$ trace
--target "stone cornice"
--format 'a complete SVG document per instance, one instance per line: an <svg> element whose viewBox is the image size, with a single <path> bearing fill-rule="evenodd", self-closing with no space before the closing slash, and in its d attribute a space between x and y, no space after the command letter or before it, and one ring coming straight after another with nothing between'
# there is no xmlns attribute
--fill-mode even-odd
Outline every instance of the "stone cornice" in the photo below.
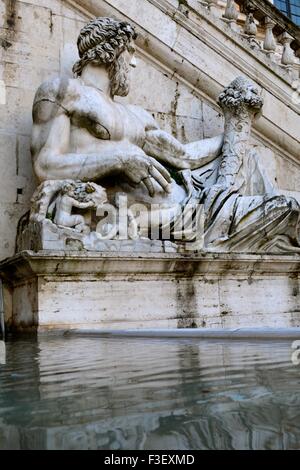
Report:
<svg viewBox="0 0 300 470"><path fill-rule="evenodd" d="M205 43L211 48L222 54L232 63L238 67L251 78L259 83L267 89L270 87L274 95L286 101L290 99L290 90L291 78L280 66L267 59L263 52L255 51L251 48L246 40L244 40L227 26L221 19L212 15L203 7L198 3L196 11L191 2L190 10L193 16L187 17L172 4L167 0L146 0L153 5L185 29ZM224 40L220 41L215 35L207 32L204 26L203 19L213 28L220 31L240 48L244 50L263 66L268 72L272 71L280 81L280 86L273 82L269 82L268 77L258 79L257 74L251 73L248 62L238 54L233 52L230 47L224 48ZM98 0L63 0L67 3L79 8L83 12L85 11L91 17L102 14L109 14L110 11L115 10L115 13L134 21L137 27L144 29L133 18L129 16L123 11L116 8L111 0L102 0L100 4ZM299 111L299 106L289 103L285 103L298 113ZM282 86L282 81L286 82L288 86L283 93ZM145 31L146 33L151 34L150 30ZM173 54L177 51L172 50ZM166 44L170 47L173 45Z"/></svg>
<svg viewBox="0 0 300 470"><path fill-rule="evenodd" d="M204 7L197 3L197 10L193 6L194 0L189 0L190 6L191 16L187 18L183 13L179 11L167 0L148 0L148 2L154 5L177 22L184 28L188 30L197 37L201 36L201 40L205 40L208 46L225 55L228 60L233 63L252 79L258 81L257 75L251 73L247 60L243 60L239 54L233 53L229 46L224 47L224 41L220 41L214 34L208 34L203 24L203 18L215 30L219 30L229 40L252 56L259 64L268 70L268 72L272 71L282 81L288 83L289 87L292 81L289 75L280 66L266 58L265 54L261 51L253 50L246 39L232 30L219 18L209 13ZM276 84L272 85L277 88L276 92L282 94L281 83L279 88ZM299 108L293 107L293 103L291 106L299 112ZM265 84L268 89L268 84L266 80ZM202 36L205 31L205 37ZM263 85L263 81L260 83Z"/></svg>
<svg viewBox="0 0 300 470"><path fill-rule="evenodd" d="M152 274L160 274L166 276L177 273L181 276L230 276L246 275L250 278L256 275L283 275L298 276L300 272L300 255L263 255L222 253L184 254L132 253L116 253L70 252L61 252L43 251L36 253L29 251L25 251L0 263L0 275L6 282L21 283L28 279L43 276L60 276L69 277L84 276L90 279L99 279L109 275L148 276Z"/></svg>

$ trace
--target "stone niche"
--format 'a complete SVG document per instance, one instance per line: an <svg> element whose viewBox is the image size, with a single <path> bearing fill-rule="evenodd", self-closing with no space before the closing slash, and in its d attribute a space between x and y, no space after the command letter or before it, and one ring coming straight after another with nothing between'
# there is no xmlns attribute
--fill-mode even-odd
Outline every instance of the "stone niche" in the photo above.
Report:
<svg viewBox="0 0 300 470"><path fill-rule="evenodd" d="M300 300L299 167L296 155L298 114L284 101L287 85L246 47L237 45L221 20L210 21L206 10L200 8L198 21L188 16L182 24L181 11L171 16L160 8L151 1L131 2L125 13L123 1L106 2L84 15L83 10L55 0L51 17L52 25L45 40L53 61L51 73L47 73L48 61L41 74L38 66L31 72L35 77L32 93L33 109L33 126L27 122L31 140L32 168L38 184L34 184L29 166L24 170L26 191L16 190L22 206L11 218L17 222L16 254L0 263L6 326L12 330L47 332L51 331L195 328L291 328L300 326ZM49 9L19 1L20 21L26 22L36 8L41 18L45 20ZM50 53L51 29L59 32ZM191 31L201 23L204 31L196 37ZM248 61L255 73L250 79L244 65ZM24 149L17 136L17 162ZM203 37L212 37L213 28L215 38L208 48ZM235 64L231 63L226 48L229 43ZM14 231L3 219L4 230ZM157 22L166 26L157 30ZM35 48L36 58L42 52ZM75 46L78 34L78 53Z"/></svg>

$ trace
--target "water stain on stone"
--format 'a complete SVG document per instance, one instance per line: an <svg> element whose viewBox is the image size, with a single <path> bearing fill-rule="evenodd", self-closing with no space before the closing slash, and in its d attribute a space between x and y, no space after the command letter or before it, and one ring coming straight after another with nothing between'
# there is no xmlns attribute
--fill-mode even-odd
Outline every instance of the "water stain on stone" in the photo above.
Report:
<svg viewBox="0 0 300 470"><path fill-rule="evenodd" d="M15 0L4 0L5 4L5 23L9 29L14 30L15 30L16 26L17 18L17 1Z"/></svg>
<svg viewBox="0 0 300 470"><path fill-rule="evenodd" d="M177 286L176 293L177 328L198 328L197 320L197 316L198 309L196 293L195 284L194 286L195 280L193 276L189 276L187 277L183 276L178 278L176 282Z"/></svg>
<svg viewBox="0 0 300 470"><path fill-rule="evenodd" d="M174 100L172 100L171 105L171 121L172 135L175 137L177 137L177 117L178 101L180 97L180 93L178 89L179 88L179 84L177 81L175 91Z"/></svg>
<svg viewBox="0 0 300 470"><path fill-rule="evenodd" d="M54 23L53 20L53 13L51 9L50 12L49 27L51 35L53 34Z"/></svg>
<svg viewBox="0 0 300 470"><path fill-rule="evenodd" d="M2 47L6 50L10 48L12 45L13 44L5 39L0 38L0 43L1 47Z"/></svg>

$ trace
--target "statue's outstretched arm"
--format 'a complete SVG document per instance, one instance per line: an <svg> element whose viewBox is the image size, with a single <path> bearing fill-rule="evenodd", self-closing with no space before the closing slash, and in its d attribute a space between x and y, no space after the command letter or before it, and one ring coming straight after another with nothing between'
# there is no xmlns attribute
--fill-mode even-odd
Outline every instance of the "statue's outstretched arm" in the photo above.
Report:
<svg viewBox="0 0 300 470"><path fill-rule="evenodd" d="M210 138L184 145L171 135L159 129L151 130L146 133L146 140L143 149L145 153L177 169L196 169L201 167L215 159L220 153L222 149L224 138L223 134L212 138Z"/></svg>

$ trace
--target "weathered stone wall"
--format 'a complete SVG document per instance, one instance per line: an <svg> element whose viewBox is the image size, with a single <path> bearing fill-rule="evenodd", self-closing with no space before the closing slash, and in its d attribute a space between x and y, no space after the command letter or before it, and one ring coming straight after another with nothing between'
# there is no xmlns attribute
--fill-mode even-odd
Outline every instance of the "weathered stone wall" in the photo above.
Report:
<svg viewBox="0 0 300 470"><path fill-rule="evenodd" d="M0 135L1 146L0 171L1 176L0 199L0 258L10 256L14 251L16 228L19 217L28 210L30 198L35 187L34 177L32 172L30 156L30 139L32 123L31 112L32 104L35 91L41 82L54 75L58 74L61 68L61 54L65 44L74 40L84 20L79 14L71 11L65 7L61 1L53 0L1 0L1 43L1 63L0 88L1 92L0 117L1 130Z"/></svg>
<svg viewBox="0 0 300 470"><path fill-rule="evenodd" d="M195 140L221 133L223 126L223 119L214 102L220 89L239 73L244 73L248 53L232 45L235 58L240 53L241 66L229 58L221 51L216 62L214 51L208 61L209 46L205 45L215 33L211 24L203 19L201 28L211 28L203 38L189 31L179 14L178 20L163 12L157 4L168 5L172 8L178 8L179 1L127 0L85 0L0 0L1 30L0 48L1 52L0 85L0 135L1 143L0 172L1 176L0 195L0 259L10 256L14 253L16 228L19 217L28 210L30 198L35 187L30 158L31 110L34 93L40 83L60 73L70 74L70 69L75 56L74 46L80 28L88 19L96 14L110 14L136 22L142 31L138 44L138 69L134 75L132 92L127 99L142 106L151 112L164 128L183 141ZM282 190L287 190L296 195L300 187L300 174L295 156L295 142L299 141L299 127L297 123L295 110L283 98L288 92L287 84L279 77L274 77L277 99L276 104L271 90L266 91L266 108L263 124L253 136L253 142L265 146L276 132L275 158L270 152L265 152L268 169L272 178ZM254 56L248 56L254 75L259 76L259 70L254 68ZM175 60L168 63L159 58L166 53ZM154 51L156 39L161 41L162 49ZM258 83L262 83L269 79L267 73ZM216 43L222 39L223 30L220 30ZM197 78L197 69L201 69L202 76ZM231 32L224 42L231 40ZM188 77L191 69L193 78ZM182 58L178 63L180 53Z"/></svg>

